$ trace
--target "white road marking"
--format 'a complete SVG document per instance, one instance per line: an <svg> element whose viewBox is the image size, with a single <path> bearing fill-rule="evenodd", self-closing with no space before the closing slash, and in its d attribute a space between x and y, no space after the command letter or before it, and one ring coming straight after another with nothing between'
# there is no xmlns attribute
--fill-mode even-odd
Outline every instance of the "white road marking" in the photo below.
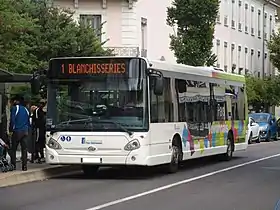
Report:
<svg viewBox="0 0 280 210"><path fill-rule="evenodd" d="M255 142L251 144L248 145L248 148L256 146L267 146L273 144L279 144L279 141L270 141L272 142L267 142L255 143Z"/></svg>
<svg viewBox="0 0 280 210"><path fill-rule="evenodd" d="M274 158L280 156L280 153L275 155L265 157L255 160L243 163L229 167L219 170L215 171L202 175L177 182L167 185L160 187L147 191L141 193L126 197L116 200L109 202L87 209L85 210L98 210L112 206L118 204L131 200L141 197L151 194L161 191L171 188L188 183L205 178L211 176L221 173L225 172L238 168L248 165L260 162L266 160Z"/></svg>

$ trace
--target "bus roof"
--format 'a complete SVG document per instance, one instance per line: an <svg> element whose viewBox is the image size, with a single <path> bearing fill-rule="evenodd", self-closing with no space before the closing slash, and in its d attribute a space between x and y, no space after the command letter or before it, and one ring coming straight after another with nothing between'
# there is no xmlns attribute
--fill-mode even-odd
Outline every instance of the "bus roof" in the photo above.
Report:
<svg viewBox="0 0 280 210"><path fill-rule="evenodd" d="M50 61L59 59L63 60L64 59L87 59L94 58L92 59L113 58L141 58L147 60L151 67L152 68L159 70L163 70L167 72L186 74L189 74L195 76L224 80L241 83L245 83L245 77L242 75L234 74L222 71L214 67L198 66L197 67L188 65L180 64L175 64L169 63L165 61L151 60L146 59L146 58L131 56L96 56L92 57L61 57L51 58Z"/></svg>
<svg viewBox="0 0 280 210"><path fill-rule="evenodd" d="M239 75L217 70L213 67L209 67L199 66L196 67L182 64L174 64L168 63L164 61L149 61L149 64L150 62L152 68L169 72L179 73L195 75L195 76L208 77L216 79L220 79L225 80L238 82L243 83L245 83L245 78L243 75Z"/></svg>

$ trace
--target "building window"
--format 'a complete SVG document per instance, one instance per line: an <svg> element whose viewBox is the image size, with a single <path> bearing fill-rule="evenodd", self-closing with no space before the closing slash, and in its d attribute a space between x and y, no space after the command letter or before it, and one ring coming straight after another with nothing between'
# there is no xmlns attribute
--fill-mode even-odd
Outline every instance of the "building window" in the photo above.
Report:
<svg viewBox="0 0 280 210"><path fill-rule="evenodd" d="M269 35L271 39L272 36L272 15L270 15L269 26L269 32L270 34Z"/></svg>
<svg viewBox="0 0 280 210"><path fill-rule="evenodd" d="M241 0L239 0L238 9L238 30L241 31L242 31L242 22L241 18L242 12L242 4Z"/></svg>
<svg viewBox="0 0 280 210"><path fill-rule="evenodd" d="M225 15L224 18L224 26L228 27L228 15Z"/></svg>
<svg viewBox="0 0 280 210"><path fill-rule="evenodd" d="M217 66L219 69L220 65L220 40L218 39L217 38L216 43L217 47L216 48L217 62Z"/></svg>
<svg viewBox="0 0 280 210"><path fill-rule="evenodd" d="M258 34L258 38L261 38L261 10L258 10L257 25Z"/></svg>
<svg viewBox="0 0 280 210"><path fill-rule="evenodd" d="M254 26L254 6L251 6L251 35L254 36L255 35Z"/></svg>
<svg viewBox="0 0 280 210"><path fill-rule="evenodd" d="M221 23L220 20L221 22L220 17L220 12L219 10L217 14L217 18L216 22L220 24Z"/></svg>
<svg viewBox="0 0 280 210"><path fill-rule="evenodd" d="M101 42L101 28L102 24L101 19L101 15L80 15L80 24L93 28L95 31L96 29L96 33L99 37Z"/></svg>
<svg viewBox="0 0 280 210"><path fill-rule="evenodd" d="M232 16L231 20L232 18L231 25L232 29L235 29L236 28L235 23L235 15L236 17L235 11L236 7L235 9L236 4L235 6L235 0L232 0L232 8L231 6L232 12Z"/></svg>
<svg viewBox="0 0 280 210"><path fill-rule="evenodd" d="M241 54L242 48L240 44L238 47L237 61L237 68L239 69L241 65Z"/></svg>
<svg viewBox="0 0 280 210"><path fill-rule="evenodd" d="M252 71L255 76L254 62L254 49L251 49L251 54L250 65L251 73Z"/></svg>
<svg viewBox="0 0 280 210"><path fill-rule="evenodd" d="M227 42L224 42L224 66L227 66L228 59L227 61L228 57L227 59L228 54L227 50L228 52L228 46Z"/></svg>
<svg viewBox="0 0 280 210"><path fill-rule="evenodd" d="M141 18L141 56L143 57L147 57L147 19L145 18Z"/></svg>
<svg viewBox="0 0 280 210"><path fill-rule="evenodd" d="M245 58L244 56L245 60L244 61L245 71L245 73L247 68L248 70L248 47L245 47Z"/></svg>
<svg viewBox="0 0 280 210"><path fill-rule="evenodd" d="M235 45L233 42L231 45L231 56L230 60L232 69L235 70L233 69L234 67L234 57L235 49Z"/></svg>
<svg viewBox="0 0 280 210"><path fill-rule="evenodd" d="M227 66L227 61L228 63L227 59L228 51L227 53L228 48L228 44L225 40L224 45L224 66Z"/></svg>
<svg viewBox="0 0 280 210"><path fill-rule="evenodd" d="M267 59L267 52L266 53L264 53L264 59L266 60L264 62L265 63L265 72L267 72L268 73L268 69L269 69L269 60ZM269 73L270 73L270 72Z"/></svg>
<svg viewBox="0 0 280 210"><path fill-rule="evenodd" d="M248 34L248 5L246 2L245 7L244 19L245 23L245 33Z"/></svg>

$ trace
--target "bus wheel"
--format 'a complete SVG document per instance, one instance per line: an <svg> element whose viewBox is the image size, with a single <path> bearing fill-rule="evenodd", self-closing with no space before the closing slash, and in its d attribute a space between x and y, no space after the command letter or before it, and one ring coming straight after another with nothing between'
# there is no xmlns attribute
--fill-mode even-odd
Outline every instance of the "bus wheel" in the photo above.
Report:
<svg viewBox="0 0 280 210"><path fill-rule="evenodd" d="M248 144L252 144L252 134L251 132L248 142Z"/></svg>
<svg viewBox="0 0 280 210"><path fill-rule="evenodd" d="M233 151L234 149L233 144L233 140L231 135L228 135L227 142L227 149L226 153L223 154L223 160L228 161L232 159L233 155Z"/></svg>
<svg viewBox="0 0 280 210"><path fill-rule="evenodd" d="M82 165L82 169L84 174L85 175L89 177L90 177L94 176L97 172L99 168L99 166L95 165Z"/></svg>
<svg viewBox="0 0 280 210"><path fill-rule="evenodd" d="M171 160L168 166L168 172L171 173L176 173L178 171L179 167L179 161L181 150L180 152L180 147L177 145L172 145L172 149Z"/></svg>

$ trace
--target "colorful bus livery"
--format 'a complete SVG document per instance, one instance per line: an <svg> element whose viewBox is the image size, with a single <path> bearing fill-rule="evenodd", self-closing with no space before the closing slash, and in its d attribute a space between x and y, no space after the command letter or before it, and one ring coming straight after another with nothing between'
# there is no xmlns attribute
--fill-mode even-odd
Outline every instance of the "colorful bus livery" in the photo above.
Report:
<svg viewBox="0 0 280 210"><path fill-rule="evenodd" d="M246 128L245 127L244 121L240 120L242 121L227 121L213 122L210 129L209 133L206 137L202 138L198 138L196 139L192 136L190 131L188 130L187 126L184 127L182 135L182 139L184 148L188 147L187 146L187 142L189 145L191 156L196 152L203 154L203 153L205 149L217 147L227 145L227 140L229 131L232 130L233 134L234 143L245 143Z"/></svg>
<svg viewBox="0 0 280 210"><path fill-rule="evenodd" d="M91 57L87 58L56 58L51 60L46 77L48 92L46 159L49 164L80 164L86 174L91 174L97 171L100 166L114 166L127 165L152 166L166 164L170 172L176 172L180 161L207 156L221 154L226 160L230 160L234 151L246 149L248 144L245 139L247 124L247 105L244 76L218 71L210 67L196 67L149 60L139 57ZM34 84L38 83L34 78Z"/></svg>

